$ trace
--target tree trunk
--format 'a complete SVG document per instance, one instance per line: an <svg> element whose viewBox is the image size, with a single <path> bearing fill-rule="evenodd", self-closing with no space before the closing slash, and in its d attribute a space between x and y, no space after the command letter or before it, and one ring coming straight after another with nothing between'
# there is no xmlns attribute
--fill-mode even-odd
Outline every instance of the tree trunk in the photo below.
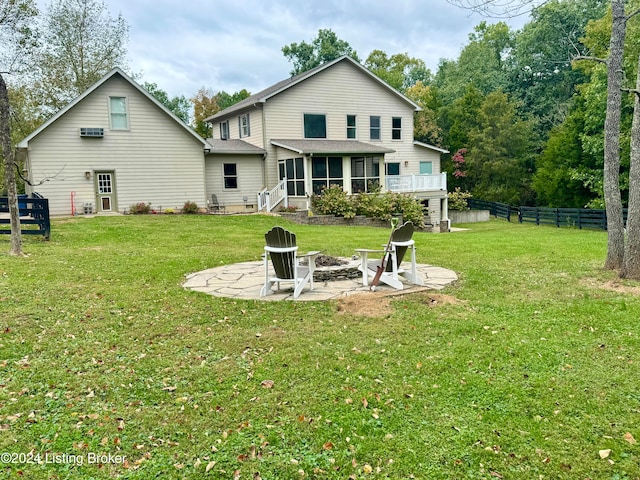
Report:
<svg viewBox="0 0 640 480"><path fill-rule="evenodd" d="M626 28L626 20L624 8L624 0L612 0L612 30L608 63L607 92L607 97L604 139L604 196L606 208L608 236L607 256L604 268L616 270L622 268L624 255L624 229L622 205L619 181L620 169L620 128L623 70L622 66Z"/></svg>
<svg viewBox="0 0 640 480"><path fill-rule="evenodd" d="M634 107L633 119L631 133L631 146L629 182L629 199L627 223L627 239L624 251L624 259L621 277L640 280L640 96L638 91L640 91L640 70L639 68L637 77ZM640 67L640 56L638 63Z"/></svg>
<svg viewBox="0 0 640 480"><path fill-rule="evenodd" d="M2 74L0 74L0 141L4 158L5 176L5 181L7 188L11 230L10 249L9 253L12 255L24 255L22 248L22 239L19 215L19 209L17 197L17 191L13 153L11 143L9 102L7 88Z"/></svg>

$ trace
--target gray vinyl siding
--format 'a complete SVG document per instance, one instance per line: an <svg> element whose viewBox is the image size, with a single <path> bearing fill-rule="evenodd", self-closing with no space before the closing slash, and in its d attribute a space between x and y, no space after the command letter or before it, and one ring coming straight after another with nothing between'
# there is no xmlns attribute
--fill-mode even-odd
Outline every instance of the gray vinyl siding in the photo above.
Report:
<svg viewBox="0 0 640 480"><path fill-rule="evenodd" d="M241 139L241 140L256 146L260 148L264 148L263 126L262 119L262 109L258 108L244 111L225 119L229 124L229 139ZM239 129L239 117L248 113L250 117L250 135L247 137L241 137ZM221 139L220 130L220 122L217 122L212 125L212 138L217 139Z"/></svg>
<svg viewBox="0 0 640 480"><path fill-rule="evenodd" d="M52 215L70 214L70 198L72 190L76 192L75 204L92 203L96 206L93 177L89 180L85 178L85 171L114 171L116 176L118 211L122 212L137 202L151 203L154 208L181 208L185 201L193 201L204 208L205 204L204 161L203 145L170 117L119 75L114 75L102 85L29 142L29 157L33 181L37 182L44 178L51 180L33 189L49 199ZM129 130L110 130L109 113L109 96L122 96L128 99ZM104 127L104 138L81 138L78 131L82 127Z"/></svg>
<svg viewBox="0 0 640 480"><path fill-rule="evenodd" d="M213 156L207 156L205 162L205 170L207 190L207 198L210 198L211 194L216 194L218 201L226 206L244 206L243 197L248 196L247 203L255 206L257 202L257 193L263 188L262 179L262 156L254 155L217 155ZM224 185L223 164L230 163L237 165L238 189L225 189Z"/></svg>

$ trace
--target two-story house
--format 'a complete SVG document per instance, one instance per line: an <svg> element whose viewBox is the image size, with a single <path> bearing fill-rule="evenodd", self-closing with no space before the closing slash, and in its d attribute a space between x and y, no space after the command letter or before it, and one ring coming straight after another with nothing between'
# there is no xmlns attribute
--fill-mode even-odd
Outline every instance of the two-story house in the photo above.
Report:
<svg viewBox="0 0 640 480"><path fill-rule="evenodd" d="M421 108L347 55L278 83L206 119L212 126L211 148L206 157L207 193L216 195L219 202L244 208L248 198L255 202L255 192L259 191L256 209L274 209L285 197L288 204L306 208L311 194L317 194L330 185L340 185L349 193L366 192L373 188L414 194L428 206L431 223L438 225L446 218L447 201L446 174L440 171L440 155L448 151L413 140L413 116Z"/></svg>
<svg viewBox="0 0 640 480"><path fill-rule="evenodd" d="M179 208L188 200L204 208L213 194L226 211L270 211L287 203L306 208L311 195L332 184L340 185L349 193L366 192L378 185L387 190L410 193L422 199L429 208L430 221L437 227L447 216L446 174L440 171L440 154L446 151L413 140L413 115L420 107L398 92L351 58L342 57L309 71L278 83L210 117L214 137L205 141L117 67L19 143L19 153L25 160L26 176L33 186L28 186L27 193L38 192L49 199L51 215L81 213L87 204L96 213L127 211L134 204L144 202L156 209Z"/></svg>

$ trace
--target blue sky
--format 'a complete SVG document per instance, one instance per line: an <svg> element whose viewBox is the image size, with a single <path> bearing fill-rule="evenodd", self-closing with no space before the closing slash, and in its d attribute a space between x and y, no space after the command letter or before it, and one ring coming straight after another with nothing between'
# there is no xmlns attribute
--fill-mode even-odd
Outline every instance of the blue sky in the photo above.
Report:
<svg viewBox="0 0 640 480"><path fill-rule="evenodd" d="M474 26L484 19L480 16L451 5L445 0L241 0L104 0L111 17L121 13L130 25L129 54L129 69L141 81L153 82L172 96L185 95L188 99L201 87L211 88L215 92L222 90L232 93L244 88L254 93L287 77L292 67L281 52L283 46L296 42L311 42L321 28L333 30L340 39L347 41L363 61L372 50L379 49L389 54L405 53L423 60L434 73L441 58L456 59ZM520 28L526 19L522 17L507 22L515 28ZM50 0L38 0L41 7L48 4Z"/></svg>

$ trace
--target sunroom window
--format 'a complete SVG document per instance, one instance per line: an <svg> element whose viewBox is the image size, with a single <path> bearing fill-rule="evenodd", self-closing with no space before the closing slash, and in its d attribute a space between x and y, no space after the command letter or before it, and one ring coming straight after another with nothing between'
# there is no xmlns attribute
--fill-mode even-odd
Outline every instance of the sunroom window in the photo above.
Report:
<svg viewBox="0 0 640 480"><path fill-rule="evenodd" d="M302 157L279 160L279 179L281 180L286 177L287 181L287 194L291 196L305 196L304 179L304 163Z"/></svg>
<svg viewBox="0 0 640 480"><path fill-rule="evenodd" d="M351 183L352 193L368 192L378 190L380 185L380 157L352 157L351 162L351 173L352 181Z"/></svg>
<svg viewBox="0 0 640 480"><path fill-rule="evenodd" d="M312 157L312 186L314 194L321 194L323 189L333 185L343 186L343 176L342 157Z"/></svg>

